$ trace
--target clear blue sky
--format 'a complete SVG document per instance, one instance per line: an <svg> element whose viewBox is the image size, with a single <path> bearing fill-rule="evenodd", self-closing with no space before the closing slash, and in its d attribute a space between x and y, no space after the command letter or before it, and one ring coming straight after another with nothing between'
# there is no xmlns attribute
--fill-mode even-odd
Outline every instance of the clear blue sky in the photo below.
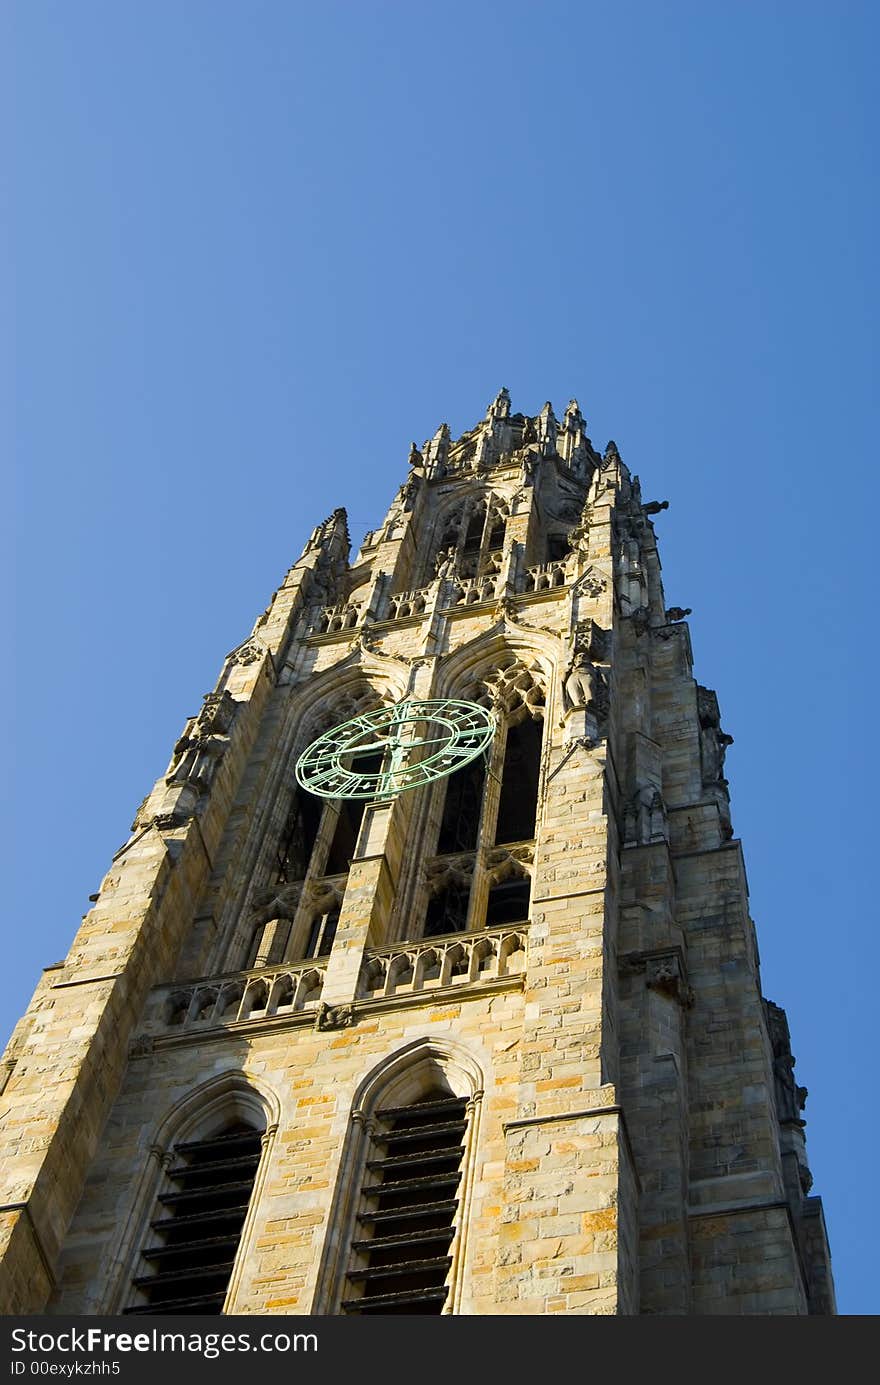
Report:
<svg viewBox="0 0 880 1385"><path fill-rule="evenodd" d="M10 1029L44 966L62 956L137 807L228 652L244 637L316 521L345 503L356 539L381 518L406 469L407 447L448 419L454 433L471 426L503 383L523 411L578 397L598 445L614 436L648 498L671 500L657 522L669 603L690 606L696 677L717 690L734 746L727 756L735 829L744 842L767 996L788 1008L817 1191L824 1196L842 1312L877 1313L877 902L877 623L874 488L878 222L876 4L804 2L529 3L135 0L6 0L0 37L4 158L2 392L12 536L2 544L9 604L2 689L8 809L3 819L7 915L1 1027Z"/></svg>

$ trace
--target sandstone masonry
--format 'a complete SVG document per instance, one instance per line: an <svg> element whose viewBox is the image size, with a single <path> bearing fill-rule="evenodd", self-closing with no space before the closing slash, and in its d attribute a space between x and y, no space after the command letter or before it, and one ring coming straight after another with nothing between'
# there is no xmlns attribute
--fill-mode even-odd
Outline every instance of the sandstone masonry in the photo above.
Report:
<svg viewBox="0 0 880 1385"><path fill-rule="evenodd" d="M168 767L144 801L63 964L47 969L8 1047L3 1072L0 1312L94 1314L121 1312L575 1314L823 1314L835 1312L827 1238L805 1155L803 1109L784 1011L763 997L740 843L732 831L719 700L694 680L686 610L665 607L652 514L614 445L594 450L576 400L558 421L549 403L536 417L514 413L503 389L477 427L453 441L446 426L410 454L408 475L383 522L351 561L345 511L320 524L245 642L226 658L216 686L184 728ZM308 743L349 716L405 699L457 698L489 707L499 730L486 758L454 777L365 806L311 799L296 787L292 765Z"/></svg>

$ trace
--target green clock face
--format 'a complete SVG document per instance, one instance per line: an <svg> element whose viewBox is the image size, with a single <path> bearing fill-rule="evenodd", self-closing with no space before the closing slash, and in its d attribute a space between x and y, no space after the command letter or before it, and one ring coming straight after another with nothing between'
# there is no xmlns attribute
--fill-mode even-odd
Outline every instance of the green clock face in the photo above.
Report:
<svg viewBox="0 0 880 1385"><path fill-rule="evenodd" d="M405 700L391 707L382 707L334 727L316 739L296 761L295 778L304 789L320 797L363 799L387 798L447 776L483 752L492 740L496 727L492 713L476 703L451 700Z"/></svg>

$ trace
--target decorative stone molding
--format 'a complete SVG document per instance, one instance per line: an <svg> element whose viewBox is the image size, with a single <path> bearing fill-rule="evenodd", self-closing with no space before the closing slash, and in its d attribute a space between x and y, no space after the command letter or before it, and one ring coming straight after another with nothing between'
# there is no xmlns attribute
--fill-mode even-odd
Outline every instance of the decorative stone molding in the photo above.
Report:
<svg viewBox="0 0 880 1385"><path fill-rule="evenodd" d="M694 992L688 983L683 957L680 949L628 953L620 958L618 967L622 976L644 972L646 987L675 1001L685 1009L691 1008L694 1002Z"/></svg>
<svg viewBox="0 0 880 1385"><path fill-rule="evenodd" d="M452 856L444 856L428 862L425 866L425 876L428 886L429 893L432 897L445 889L451 887L460 889L469 888L475 864L475 853L468 853Z"/></svg>
<svg viewBox="0 0 880 1385"><path fill-rule="evenodd" d="M355 1023L355 1010L353 1004L347 1004L332 1006L320 1001L317 1007L314 1028L319 1031L327 1031L350 1027Z"/></svg>
<svg viewBox="0 0 880 1385"><path fill-rule="evenodd" d="M537 663L528 668L520 660L512 658L509 662L483 677L474 691L473 700L489 705L502 716L519 720L526 714L535 719L541 719L544 712L545 696L543 688L538 680L544 677Z"/></svg>
<svg viewBox="0 0 880 1385"><path fill-rule="evenodd" d="M574 592L595 599L608 589L608 578L597 569L591 565L574 584Z"/></svg>
<svg viewBox="0 0 880 1385"><path fill-rule="evenodd" d="M255 891L252 899L253 921L255 925L264 924L276 919L293 921L302 894L302 881L289 884L283 884Z"/></svg>
<svg viewBox="0 0 880 1385"><path fill-rule="evenodd" d="M450 595L450 604L455 606L470 605L494 601L505 585L499 573L488 573L482 576L468 579L462 578L454 578Z"/></svg>
<svg viewBox="0 0 880 1385"><path fill-rule="evenodd" d="M248 666L263 659L267 651L259 641L251 637L228 655L229 663L234 664Z"/></svg>
<svg viewBox="0 0 880 1385"><path fill-rule="evenodd" d="M486 863L487 874L491 885L499 884L510 878L531 877L534 860L534 848L533 843L495 848L487 852Z"/></svg>
<svg viewBox="0 0 880 1385"><path fill-rule="evenodd" d="M611 631L603 628L593 618L587 618L577 623L574 630L573 653L577 655L582 653L595 662L603 663L607 661L610 654L611 640Z"/></svg>

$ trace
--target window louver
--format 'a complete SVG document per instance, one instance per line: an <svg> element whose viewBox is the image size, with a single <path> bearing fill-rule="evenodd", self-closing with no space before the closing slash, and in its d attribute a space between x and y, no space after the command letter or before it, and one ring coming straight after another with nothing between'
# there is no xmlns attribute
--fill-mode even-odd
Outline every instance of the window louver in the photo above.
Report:
<svg viewBox="0 0 880 1385"><path fill-rule="evenodd" d="M454 1235L466 1119L466 1100L444 1096L377 1112L377 1129L365 1167L362 1209L357 1218L358 1228L352 1247L353 1263L346 1276L350 1293L342 1303L343 1312L355 1314L441 1314L448 1292L446 1281L451 1259L449 1252Z"/></svg>
<svg viewBox="0 0 880 1385"><path fill-rule="evenodd" d="M142 1254L146 1271L134 1279L134 1287L144 1295L147 1301L123 1310L127 1314L221 1314L261 1154L261 1132L247 1125L237 1125L209 1138L175 1145L167 1175L169 1186L158 1198L156 1213L150 1225L154 1241Z"/></svg>

